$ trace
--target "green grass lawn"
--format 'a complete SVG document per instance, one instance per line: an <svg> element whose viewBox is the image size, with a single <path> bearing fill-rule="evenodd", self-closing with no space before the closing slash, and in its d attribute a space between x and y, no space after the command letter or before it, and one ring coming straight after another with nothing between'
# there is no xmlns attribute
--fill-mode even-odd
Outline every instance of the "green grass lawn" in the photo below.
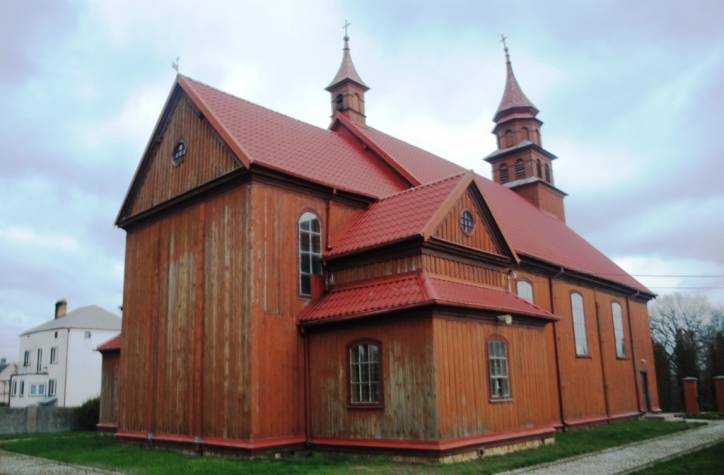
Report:
<svg viewBox="0 0 724 475"><path fill-rule="evenodd" d="M724 474L724 441L711 447L663 462L657 464L647 469L637 472L636 475L672 475L685 473L690 474L702 475L709 474Z"/></svg>
<svg viewBox="0 0 724 475"><path fill-rule="evenodd" d="M278 460L268 459L245 460L209 456L197 457L168 450L144 448L140 446L120 443L110 436L99 436L91 432L81 432L0 438L0 449L78 464L114 469L140 475L221 473L234 474L250 473L321 474L356 473L389 473L396 474L435 473L488 474L550 461L671 433L689 428L693 425L681 422L649 421L630 421L598 426L585 430L580 430L558 434L556 444L506 455L489 457L476 461L444 465L434 464L407 464L391 462L381 458L336 457L317 454L309 456L296 456Z"/></svg>

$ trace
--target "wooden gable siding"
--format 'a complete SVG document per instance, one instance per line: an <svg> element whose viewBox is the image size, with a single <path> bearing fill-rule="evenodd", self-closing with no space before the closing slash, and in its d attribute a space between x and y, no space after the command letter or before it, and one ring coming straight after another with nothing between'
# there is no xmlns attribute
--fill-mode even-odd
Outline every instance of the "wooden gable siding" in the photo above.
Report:
<svg viewBox="0 0 724 475"><path fill-rule="evenodd" d="M117 424L118 418L119 389L120 379L120 351L109 351L102 354L101 393L100 399L99 420L99 424Z"/></svg>
<svg viewBox="0 0 724 475"><path fill-rule="evenodd" d="M284 437L304 434L304 406L301 401L304 382L302 340L298 330L296 316L309 302L309 298L299 296L298 273L298 221L303 212L312 211L319 217L322 233L322 247L326 246L328 240L336 238L335 232L339 232L359 209L333 200L327 205L327 198L258 180L251 184L252 210L251 218L252 262L252 304L254 348L251 355L252 389L254 394L252 412L252 438Z"/></svg>
<svg viewBox="0 0 724 475"><path fill-rule="evenodd" d="M651 399L652 410L660 410L660 405L656 380L652 342L650 328L649 316L646 303L641 302L630 298L628 299L631 319L631 325L633 332L633 346L636 362L640 410L643 411L647 410L643 393L643 387L641 379L640 371L646 371L648 382L649 392Z"/></svg>
<svg viewBox="0 0 724 475"><path fill-rule="evenodd" d="M216 133L208 122L185 94L178 92L170 106L173 110L160 135L160 142L152 144L132 187L129 207L124 210L123 217L130 217L234 170L242 165L229 148ZM180 164L176 166L172 162L173 148L181 138L185 141L188 152Z"/></svg>
<svg viewBox="0 0 724 475"><path fill-rule="evenodd" d="M434 238L497 255L504 255L505 251L494 231L494 226L488 212L483 210L474 192L469 188L458 200L439 224L433 235ZM460 223L460 218L462 211L468 209L472 213L476 225L470 234L466 234L462 229Z"/></svg>
<svg viewBox="0 0 724 475"><path fill-rule="evenodd" d="M439 435L433 355L431 318L428 314L421 314L354 322L341 326L317 329L309 333L310 416L310 434L313 440L317 438L411 440L437 440ZM382 345L383 408L373 409L357 409L348 407L348 345L361 339L377 340Z"/></svg>
<svg viewBox="0 0 724 475"><path fill-rule="evenodd" d="M248 184L209 197L205 202L180 209L144 226L131 228L128 233L124 301L121 407L119 425L121 431L244 439L249 435L250 382L249 377L249 274L250 265L248 207Z"/></svg>
<svg viewBox="0 0 724 475"><path fill-rule="evenodd" d="M488 320L462 318L436 312L433 324L437 389L440 419L440 435L441 439L456 438L520 429L551 427L558 421L557 401L555 397L556 385L549 359L541 356L553 350L546 335L546 326L542 324L533 325L516 323L510 326L497 324L492 314ZM491 402L487 355L487 339L494 335L502 337L507 341L511 396L511 401Z"/></svg>

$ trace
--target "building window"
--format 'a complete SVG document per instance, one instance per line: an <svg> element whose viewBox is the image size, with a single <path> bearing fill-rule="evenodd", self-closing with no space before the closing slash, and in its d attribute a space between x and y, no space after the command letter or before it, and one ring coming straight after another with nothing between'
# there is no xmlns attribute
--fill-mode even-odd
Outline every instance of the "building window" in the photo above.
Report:
<svg viewBox="0 0 724 475"><path fill-rule="evenodd" d="M54 334L54 338L57 339L58 337L58 331L55 331Z"/></svg>
<svg viewBox="0 0 724 475"><path fill-rule="evenodd" d="M172 154L172 161L173 165L180 165L184 158L187 154L187 146L183 140L179 140L174 147Z"/></svg>
<svg viewBox="0 0 724 475"><path fill-rule="evenodd" d="M342 94L338 94L335 100L336 106L336 110L339 111L343 111L344 109L344 99Z"/></svg>
<svg viewBox="0 0 724 475"><path fill-rule="evenodd" d="M24 397L24 390L25 386L24 381L21 381L20 384L19 397Z"/></svg>
<svg viewBox="0 0 724 475"><path fill-rule="evenodd" d="M460 220L460 224L462 229L465 234L470 234L473 232L475 225L474 219L472 213L466 209L461 213Z"/></svg>
<svg viewBox="0 0 724 475"><path fill-rule="evenodd" d="M30 352L31 351L27 350L24 352L23 365L25 367L29 367L30 365Z"/></svg>
<svg viewBox="0 0 724 475"><path fill-rule="evenodd" d="M612 302L612 314L614 334L615 342L616 354L618 358L626 358L625 340L621 305L617 302Z"/></svg>
<svg viewBox="0 0 724 475"><path fill-rule="evenodd" d="M301 295L306 296L311 295L311 283L312 275L321 275L321 239L320 222L316 215L306 211L299 219L299 291Z"/></svg>
<svg viewBox="0 0 724 475"><path fill-rule="evenodd" d="M522 130L523 136L525 140L530 140L530 133L528 128L527 127L523 127Z"/></svg>
<svg viewBox="0 0 724 475"><path fill-rule="evenodd" d="M583 297L578 293L571 293L571 304L573 319L574 334L576 355L579 356L588 356L589 352L588 348L584 306Z"/></svg>
<svg viewBox="0 0 724 475"><path fill-rule="evenodd" d="M350 403L362 405L381 405L381 399L380 344L372 342L366 342L362 343L355 343L349 347L350 395Z"/></svg>
<svg viewBox="0 0 724 475"><path fill-rule="evenodd" d="M518 159L515 163L515 178L517 179L521 179L525 177L525 167L524 163L522 159Z"/></svg>
<svg viewBox="0 0 724 475"><path fill-rule="evenodd" d="M85 331L84 334L84 338L86 339L90 339L91 337L91 332L89 331Z"/></svg>
<svg viewBox="0 0 724 475"><path fill-rule="evenodd" d="M38 387L38 395L43 396L45 393L45 384L39 384Z"/></svg>
<svg viewBox="0 0 724 475"><path fill-rule="evenodd" d="M30 396L36 396L37 392L37 385L35 384L31 384L30 387Z"/></svg>
<svg viewBox="0 0 724 475"><path fill-rule="evenodd" d="M37 352L36 372L39 373L42 371L42 349L38 347Z"/></svg>
<svg viewBox="0 0 724 475"><path fill-rule="evenodd" d="M545 164L544 168L545 172L545 181L549 183L551 183L551 179L550 168L548 164Z"/></svg>
<svg viewBox="0 0 724 475"><path fill-rule="evenodd" d="M534 303L533 288L532 284L525 280L518 280L516 283L516 288L518 297L530 303Z"/></svg>
<svg viewBox="0 0 724 475"><path fill-rule="evenodd" d="M51 378L48 382L48 396L51 397L56 395L56 380Z"/></svg>
<svg viewBox="0 0 724 475"><path fill-rule="evenodd" d="M57 347L51 347L50 354L50 364L57 364Z"/></svg>
<svg viewBox="0 0 724 475"><path fill-rule="evenodd" d="M499 170L499 178L501 183L507 183L509 180L509 172L508 167L506 163L504 163L500 165Z"/></svg>
<svg viewBox="0 0 724 475"><path fill-rule="evenodd" d="M509 374L506 342L500 338L495 337L490 339L488 343L489 379L490 377L490 397L494 400L498 400L509 399L511 395L510 390Z"/></svg>
<svg viewBox="0 0 724 475"><path fill-rule="evenodd" d="M540 179L541 178L543 177L542 170L541 161L539 160L536 161L537 167L537 175Z"/></svg>
<svg viewBox="0 0 724 475"><path fill-rule="evenodd" d="M12 384L11 390L11 394L14 398L17 394L17 381L13 381Z"/></svg>
<svg viewBox="0 0 724 475"><path fill-rule="evenodd" d="M504 135L505 140L504 140L506 149L507 148L513 145L513 132L510 130L506 130L505 134Z"/></svg>

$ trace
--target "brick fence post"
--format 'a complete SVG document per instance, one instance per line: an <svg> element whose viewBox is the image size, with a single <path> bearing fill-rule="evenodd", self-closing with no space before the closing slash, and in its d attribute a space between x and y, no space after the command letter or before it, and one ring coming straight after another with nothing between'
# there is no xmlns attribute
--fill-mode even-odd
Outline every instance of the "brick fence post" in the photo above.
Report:
<svg viewBox="0 0 724 475"><path fill-rule="evenodd" d="M698 379L694 377L682 377L685 412L687 416L694 416L698 415L700 411L698 397Z"/></svg>
<svg viewBox="0 0 724 475"><path fill-rule="evenodd" d="M720 412L724 412L724 375L714 376L713 379L715 394L716 410Z"/></svg>

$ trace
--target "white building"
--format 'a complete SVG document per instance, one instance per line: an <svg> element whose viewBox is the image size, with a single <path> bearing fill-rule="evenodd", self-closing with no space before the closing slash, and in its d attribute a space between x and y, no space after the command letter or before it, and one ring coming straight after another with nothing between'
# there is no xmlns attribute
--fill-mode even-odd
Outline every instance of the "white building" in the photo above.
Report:
<svg viewBox="0 0 724 475"><path fill-rule="evenodd" d="M0 406L9 406L11 377L17 373L17 364L6 362L5 357L0 360Z"/></svg>
<svg viewBox="0 0 724 475"><path fill-rule="evenodd" d="M101 344L118 334L121 329L121 318L95 305L78 308L66 314L67 304L64 300L56 304L55 319L20 334L20 360L18 368L18 374L12 377L10 388L10 407L21 407L42 404L70 407L78 406L87 400L99 396L101 381L101 356L95 349Z"/></svg>

